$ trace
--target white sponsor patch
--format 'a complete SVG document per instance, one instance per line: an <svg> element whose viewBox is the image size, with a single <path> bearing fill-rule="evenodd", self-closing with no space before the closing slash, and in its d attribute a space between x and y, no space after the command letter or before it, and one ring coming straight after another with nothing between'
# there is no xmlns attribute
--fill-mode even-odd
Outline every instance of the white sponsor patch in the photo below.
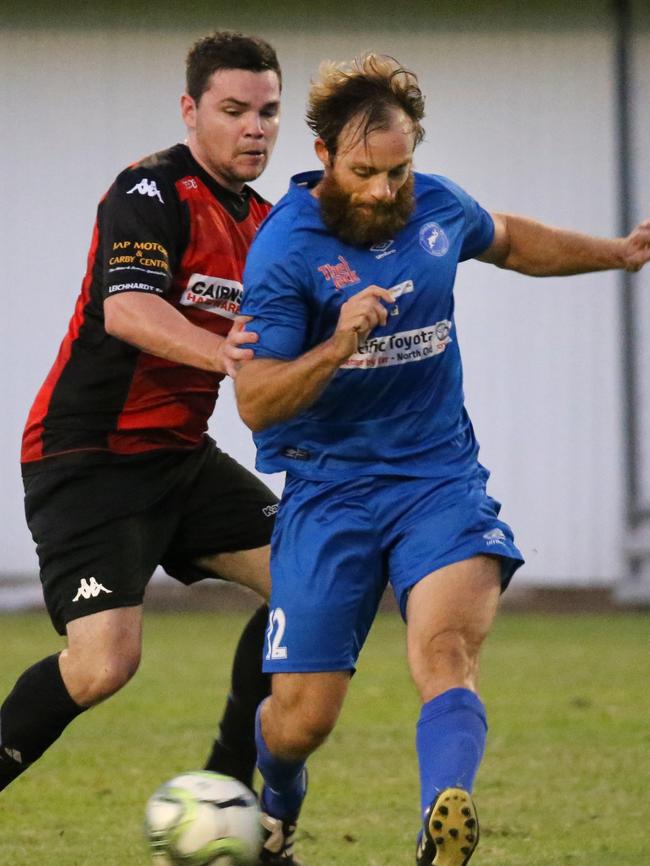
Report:
<svg viewBox="0 0 650 866"><path fill-rule="evenodd" d="M414 285L412 280L407 280L389 288L388 290L392 295L394 299L396 299L406 294L412 293L414 290Z"/></svg>
<svg viewBox="0 0 650 866"><path fill-rule="evenodd" d="M442 353L451 341L449 334L452 324L450 320L443 320L435 324L417 329L368 338L359 348L358 352L351 356L340 368L344 369L370 369L421 361Z"/></svg>
<svg viewBox="0 0 650 866"><path fill-rule="evenodd" d="M180 300L181 305L199 307L207 312L213 313L232 320L238 315L243 291L243 286L239 281L193 273Z"/></svg>

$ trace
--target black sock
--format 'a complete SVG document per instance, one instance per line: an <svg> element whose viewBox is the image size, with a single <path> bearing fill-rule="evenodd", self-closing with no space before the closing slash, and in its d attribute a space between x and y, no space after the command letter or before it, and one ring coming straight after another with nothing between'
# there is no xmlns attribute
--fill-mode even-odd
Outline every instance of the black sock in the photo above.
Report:
<svg viewBox="0 0 650 866"><path fill-rule="evenodd" d="M232 776L251 788L256 761L255 732L255 713L260 702L270 694L271 676L262 672L262 658L269 608L265 605L257 610L244 629L238 643L233 663L231 689L219 728L219 737L215 740L212 752L204 769Z"/></svg>
<svg viewBox="0 0 650 866"><path fill-rule="evenodd" d="M72 700L62 679L57 654L48 657L35 664L21 675L0 709L0 791L4 788L45 752L58 738L67 725L84 710Z"/></svg>

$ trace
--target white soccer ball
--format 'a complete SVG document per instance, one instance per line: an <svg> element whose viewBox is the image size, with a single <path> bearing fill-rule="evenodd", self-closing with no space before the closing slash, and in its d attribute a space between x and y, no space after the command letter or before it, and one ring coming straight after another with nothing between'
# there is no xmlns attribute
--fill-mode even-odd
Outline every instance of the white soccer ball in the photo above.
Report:
<svg viewBox="0 0 650 866"><path fill-rule="evenodd" d="M233 778L207 771L194 771L175 777L158 788L147 803L145 817L145 831L149 841L153 863L157 866L250 866L257 863L261 846L261 830L260 815L256 799L249 789Z"/></svg>

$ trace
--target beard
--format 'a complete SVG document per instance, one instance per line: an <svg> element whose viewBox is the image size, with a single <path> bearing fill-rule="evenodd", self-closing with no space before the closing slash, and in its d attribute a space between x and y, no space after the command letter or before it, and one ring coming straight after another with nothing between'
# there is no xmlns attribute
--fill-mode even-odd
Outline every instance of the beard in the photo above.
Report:
<svg viewBox="0 0 650 866"><path fill-rule="evenodd" d="M414 183L413 174L410 172L408 179L399 189L393 202L377 202L361 207L353 201L354 196L343 190L334 177L325 175L318 189L321 214L324 223L331 232L346 243L357 246L365 246L392 239L407 223L415 205L413 193Z"/></svg>

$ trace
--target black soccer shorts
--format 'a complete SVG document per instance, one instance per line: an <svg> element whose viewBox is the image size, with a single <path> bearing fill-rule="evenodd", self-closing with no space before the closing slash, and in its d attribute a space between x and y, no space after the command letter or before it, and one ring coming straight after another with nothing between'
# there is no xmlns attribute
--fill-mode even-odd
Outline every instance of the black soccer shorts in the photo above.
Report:
<svg viewBox="0 0 650 866"><path fill-rule="evenodd" d="M45 601L55 629L64 635L67 622L99 611L142 604L147 583L158 565L185 585L215 575L198 567L194 561L200 556L258 548L270 543L278 498L255 476L218 448L207 436L201 446L193 451L166 451L94 465L61 465L24 476L27 522L36 544Z"/></svg>

